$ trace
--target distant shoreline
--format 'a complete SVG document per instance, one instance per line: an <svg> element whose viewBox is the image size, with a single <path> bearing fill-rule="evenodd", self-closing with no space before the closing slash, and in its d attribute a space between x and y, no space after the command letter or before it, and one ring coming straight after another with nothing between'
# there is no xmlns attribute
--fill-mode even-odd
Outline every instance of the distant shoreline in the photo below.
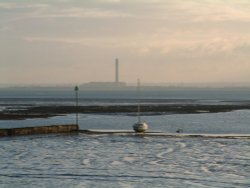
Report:
<svg viewBox="0 0 250 188"><path fill-rule="evenodd" d="M7 109L0 112L0 120L22 120L36 118L47 118L57 116L62 116L68 114L73 114L77 112L85 114L117 114L132 115L136 115L137 109L137 105L118 105L96 106L80 106L76 108L75 106L61 106L49 105L47 106L28 106L23 109L9 110ZM179 104L157 105L153 104L145 105L141 105L141 115L157 115L180 114L191 114L212 113L229 112L237 110L250 110L250 102L245 104L220 104L216 105L196 104Z"/></svg>

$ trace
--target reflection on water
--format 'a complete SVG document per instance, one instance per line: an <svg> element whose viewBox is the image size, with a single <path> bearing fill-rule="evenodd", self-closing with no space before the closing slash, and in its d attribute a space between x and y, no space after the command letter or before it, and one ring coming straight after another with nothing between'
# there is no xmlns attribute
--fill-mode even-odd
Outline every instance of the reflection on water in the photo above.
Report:
<svg viewBox="0 0 250 188"><path fill-rule="evenodd" d="M238 139L219 139L197 138L167 138L140 136L91 136L79 134L80 135L65 135L33 136L9 138L1 138L0 151L0 187L250 187L250 140Z"/></svg>

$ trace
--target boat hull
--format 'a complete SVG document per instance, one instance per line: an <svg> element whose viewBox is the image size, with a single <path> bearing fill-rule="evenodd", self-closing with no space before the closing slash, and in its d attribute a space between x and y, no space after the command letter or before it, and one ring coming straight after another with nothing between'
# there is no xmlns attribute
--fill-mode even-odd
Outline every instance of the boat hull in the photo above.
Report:
<svg viewBox="0 0 250 188"><path fill-rule="evenodd" d="M148 129L148 125L144 122L139 122L133 125L133 127L134 131L136 132L143 133L141 132L146 132Z"/></svg>

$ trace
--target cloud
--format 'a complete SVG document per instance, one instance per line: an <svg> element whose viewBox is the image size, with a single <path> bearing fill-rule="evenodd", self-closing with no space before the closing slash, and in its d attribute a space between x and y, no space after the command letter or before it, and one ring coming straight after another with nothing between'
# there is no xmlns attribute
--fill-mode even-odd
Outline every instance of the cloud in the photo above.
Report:
<svg viewBox="0 0 250 188"><path fill-rule="evenodd" d="M23 2L23 3L14 2L10 3L6 3L2 2L1 4L0 2L0 16L2 17L0 21L0 23L5 23L16 22L32 18L33 16L44 11L49 8L49 4L41 3L27 3Z"/></svg>
<svg viewBox="0 0 250 188"><path fill-rule="evenodd" d="M67 4L61 3L63 4L56 4L50 3L52 4L32 3L0 3L0 15L1 13L1 9L6 9L10 11L11 9L11 12L7 12L5 13L11 15L11 18L6 18L6 22L11 21L16 21L26 19L32 19L36 18L36 19L63 18L101 18L99 19L108 18L120 18L131 17L132 15L128 13L113 9L108 9L101 7L95 7L82 6L85 5L80 3L80 6L72 4L70 6ZM1 21L4 22L4 20ZM19 11L14 11L17 10Z"/></svg>
<svg viewBox="0 0 250 188"><path fill-rule="evenodd" d="M144 40L140 40L141 43L138 47L138 53L144 56L151 56L152 54L165 55L180 57L206 57L221 54L227 54L238 53L240 47L246 44L250 44L250 39L249 35L240 35L236 33L232 33L221 30L217 30L215 29L208 32L202 29L194 29L183 31L173 32L168 29L163 29L149 37L143 36Z"/></svg>
<svg viewBox="0 0 250 188"><path fill-rule="evenodd" d="M128 48L133 48L133 50L136 46L136 45L133 39L129 38L107 37L24 37L23 40L27 42L35 43L61 43L65 45L80 45L89 46L93 48L104 48L108 49L113 48L111 49L119 48L117 49Z"/></svg>
<svg viewBox="0 0 250 188"><path fill-rule="evenodd" d="M224 5L213 4L211 3L209 4L204 5L200 4L196 9L194 8L190 9L189 11L194 14L193 20L191 21L198 22L209 22L207 21L214 22L233 21L250 22L250 15L249 13L250 9L247 9L243 7L236 6L223 4Z"/></svg>
<svg viewBox="0 0 250 188"><path fill-rule="evenodd" d="M166 77L163 68L167 70L171 68L176 70L167 73L177 80L187 79L194 80L200 76L206 79L210 79L207 72L217 76L221 75L221 79L229 78L226 74L236 72L238 76L245 70L245 75L250 73L248 60L250 55L249 51L250 41L250 2L245 0L164 0L44 0L31 1L27 0L20 1L14 0L9 4L7 0L0 3L0 35L1 39L0 49L3 53L2 62L8 62L9 67L14 64L31 64L35 62L42 67L41 63L46 61L41 58L40 62L35 60L47 54L48 69L53 68L60 62L65 61L63 69L67 70L71 65L67 65L67 62L72 62L79 58L79 65L89 67L88 63L81 65L82 62L91 62L93 67L98 67L98 63L103 62L103 59L112 59L116 56L120 56L130 63L127 69L136 64L137 68L154 80L150 75L158 76L154 74L153 70L159 74L159 81ZM31 47L35 52L31 61L30 54ZM186 76L195 72L201 72L193 77ZM11 59L9 54L13 54L14 51L17 55ZM139 67L143 65L143 70Z"/></svg>
<svg viewBox="0 0 250 188"><path fill-rule="evenodd" d="M160 20L165 20L179 22L192 22L196 23L209 22L237 21L250 22L250 7L248 2L241 0L237 1L237 2L229 0L225 4L225 1L219 0L210 1L208 0L199 1L195 0L184 1L180 0L171 0L167 1L163 0L139 0L135 1L113 0L103 0L81 1L56 1L44 1L48 3L36 2L38 3L17 3L19 2L11 3L6 2L0 3L0 9L24 9L24 14L33 13L33 17L42 18L50 17L55 18L110 18L129 17L137 19Z"/></svg>
<svg viewBox="0 0 250 188"><path fill-rule="evenodd" d="M45 8L49 6L48 4L36 3L31 4L25 3L0 3L0 9L26 9L41 8Z"/></svg>
<svg viewBox="0 0 250 188"><path fill-rule="evenodd" d="M220 0L212 1L207 0L201 1L194 0L190 1L171 0L167 2L162 0L132 1L95 0L90 2L84 3L91 6L80 6L84 4L78 3L78 7L74 4L71 6L47 6L31 4L29 6L42 11L33 11L28 18L39 19L60 18L60 20L68 18L80 18L88 20L93 18L103 20L100 22L105 27L105 31L94 31L94 27L86 25L86 36L75 36L63 35L59 37L55 36L51 36L23 37L26 42L38 42L76 44L86 45L95 47L120 48L125 48L132 49L141 55L149 55L153 53L164 54L174 54L187 56L193 54L199 56L224 53L229 53L242 46L244 42L250 42L249 35L244 30L236 29L229 25L226 29L213 24L213 22L222 22L233 21L238 23L241 22L250 21L249 6L244 6L247 2L240 0L238 4L230 0L226 3ZM120 18L127 18L133 25L122 26L121 28L117 27L115 36L108 36L108 27L112 28L115 24L120 25ZM106 3L111 4L120 4L125 6L102 6L100 6ZM123 30L128 33L123 36L118 35ZM95 37L87 36L94 32L98 35ZM145 29L142 26L153 25ZM201 28L199 23L203 23Z"/></svg>
<svg viewBox="0 0 250 188"><path fill-rule="evenodd" d="M75 7L71 8L62 8L58 9L54 8L53 10L46 12L45 11L42 15L41 13L38 15L34 15L34 17L45 18L103 18L101 19L105 18L126 17L130 17L131 15L117 11L113 10L112 11L108 10L104 10L95 8L82 8Z"/></svg>
<svg viewBox="0 0 250 188"><path fill-rule="evenodd" d="M124 49L131 51L136 55L144 56L159 55L157 56L166 55L181 57L194 57L192 56L203 57L221 54L239 53L239 51L250 44L250 34L241 34L219 29L220 30L214 29L206 33L206 29L199 28L180 31L173 31L172 29L164 27L152 33L142 32L134 33L134 35L116 36L108 36L102 35L93 37L87 36L80 36L48 37L41 37L27 36L22 38L25 42L61 43L73 45L83 45L95 48Z"/></svg>
<svg viewBox="0 0 250 188"><path fill-rule="evenodd" d="M0 27L0 32L4 31L8 31L10 28L6 26L2 26L4 27Z"/></svg>
<svg viewBox="0 0 250 188"><path fill-rule="evenodd" d="M146 18L150 18L162 20L172 20L183 23L184 22L192 22L196 23L213 22L235 21L246 22L250 22L250 5L249 1L240 0L236 1L230 0L225 1L221 0L189 0L185 1L181 0L171 0L169 1L160 0L156 1L147 1L141 9L142 15ZM145 5L149 2L150 7Z"/></svg>

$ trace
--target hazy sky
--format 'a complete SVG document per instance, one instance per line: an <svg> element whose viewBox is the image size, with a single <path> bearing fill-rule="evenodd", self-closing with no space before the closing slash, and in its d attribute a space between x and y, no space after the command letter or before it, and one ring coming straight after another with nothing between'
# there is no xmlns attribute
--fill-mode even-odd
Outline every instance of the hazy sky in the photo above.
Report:
<svg viewBox="0 0 250 188"><path fill-rule="evenodd" d="M118 57L120 61L120 80L128 82L136 82L137 76L144 82L159 83L180 82L178 83L198 82L250 82L250 0L245 0L0 0L0 83L15 84L80 83L92 81L113 81L115 77L114 72L114 60Z"/></svg>

